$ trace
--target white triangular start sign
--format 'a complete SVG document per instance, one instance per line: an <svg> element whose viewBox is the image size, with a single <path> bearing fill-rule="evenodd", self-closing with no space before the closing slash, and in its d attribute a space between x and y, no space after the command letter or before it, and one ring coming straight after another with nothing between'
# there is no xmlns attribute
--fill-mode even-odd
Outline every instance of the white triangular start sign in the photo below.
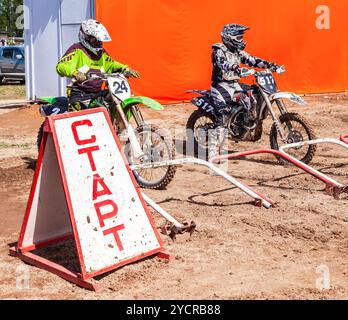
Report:
<svg viewBox="0 0 348 320"><path fill-rule="evenodd" d="M11 254L19 257L25 261L53 272L64 278L88 289L95 290L97 286L89 280L93 277L148 256L157 254L161 257L167 257L163 252L163 244L147 209L113 128L106 110L102 108L94 109L49 117L46 121L43 139L18 245L10 250ZM73 237L75 241L81 273L75 273L51 261L29 252L36 249L65 240Z"/></svg>

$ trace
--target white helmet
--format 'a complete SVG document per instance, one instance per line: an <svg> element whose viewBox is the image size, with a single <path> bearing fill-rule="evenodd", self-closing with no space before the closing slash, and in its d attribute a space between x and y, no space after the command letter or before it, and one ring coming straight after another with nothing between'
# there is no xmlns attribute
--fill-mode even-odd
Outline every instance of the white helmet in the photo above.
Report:
<svg viewBox="0 0 348 320"><path fill-rule="evenodd" d="M92 19L82 21L79 34L79 40L84 47L88 50L97 55L103 51L103 42L108 42L112 40L106 28L99 22Z"/></svg>

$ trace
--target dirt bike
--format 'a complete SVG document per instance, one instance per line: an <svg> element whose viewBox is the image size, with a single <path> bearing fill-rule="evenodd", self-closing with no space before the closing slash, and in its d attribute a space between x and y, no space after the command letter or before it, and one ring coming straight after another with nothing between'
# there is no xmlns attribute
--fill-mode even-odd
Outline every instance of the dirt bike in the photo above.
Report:
<svg viewBox="0 0 348 320"><path fill-rule="evenodd" d="M261 139L263 130L263 122L270 114L273 122L270 132L270 144L272 149L278 150L281 144L287 144L299 142L306 140L314 140L316 137L314 131L305 119L297 113L288 113L284 100L289 100L300 105L307 104L302 98L293 93L279 91L275 79L271 70L256 72L254 69L240 68L241 78L245 78L254 75L256 83L248 88L256 100L255 112L256 116L252 127L244 125L249 111L241 104L236 102L231 107L231 111L224 126L227 130L229 138L236 142L241 141L248 141L255 142ZM192 103L199 108L192 113L187 122L188 141L193 141L195 154L208 155L208 148L209 136L208 131L214 129L216 120L215 110L212 96L210 91L196 90L190 90L189 92L201 94L193 99ZM289 149L289 153L298 159L308 164L314 157L316 150L316 145L309 145L305 146ZM284 66L272 71L275 71L279 74L285 73ZM277 156L277 160L283 164L287 163L282 159ZM274 107L277 107L280 113L279 119Z"/></svg>
<svg viewBox="0 0 348 320"><path fill-rule="evenodd" d="M163 106L154 100L146 97L136 96L132 96L131 88L125 74L117 73L112 74L105 74L101 76L92 75L87 81L94 79L99 79L103 81L103 86L105 90L101 91L99 95L91 97L81 98L78 102L85 108L105 107L108 111L115 131L123 142L126 141L124 151L130 165L134 165L162 161L173 160L175 157L175 147L170 139L158 127L146 123L141 113L140 106L145 106L155 110L164 110ZM144 188L155 189L165 189L174 177L176 170L176 166L169 166L162 168L154 168L138 170L134 170L133 173L139 185ZM42 105L39 112L45 117L55 114L68 112L69 106L69 100L65 97L42 97L33 102ZM37 145L39 150L43 134L44 122L39 129L37 140ZM135 119L136 127L135 130L130 122L131 119Z"/></svg>

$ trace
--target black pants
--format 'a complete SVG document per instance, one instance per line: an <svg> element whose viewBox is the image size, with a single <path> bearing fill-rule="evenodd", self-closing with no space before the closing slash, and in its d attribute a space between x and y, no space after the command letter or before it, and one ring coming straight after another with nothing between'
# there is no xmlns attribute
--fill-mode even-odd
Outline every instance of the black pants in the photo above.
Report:
<svg viewBox="0 0 348 320"><path fill-rule="evenodd" d="M105 90L97 92L84 92L78 89L72 88L70 93L69 96L69 112L83 110L88 108L91 101L100 97L101 98L106 98L110 91L106 90Z"/></svg>

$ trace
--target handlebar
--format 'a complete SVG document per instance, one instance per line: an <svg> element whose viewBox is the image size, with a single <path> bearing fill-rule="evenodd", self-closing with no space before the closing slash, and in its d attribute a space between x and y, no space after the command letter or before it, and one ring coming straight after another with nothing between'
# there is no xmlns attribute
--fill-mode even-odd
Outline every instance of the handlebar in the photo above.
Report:
<svg viewBox="0 0 348 320"><path fill-rule="evenodd" d="M255 69L253 69L243 68L245 67L241 68L240 73L242 78L245 78L255 74L256 73Z"/></svg>
<svg viewBox="0 0 348 320"><path fill-rule="evenodd" d="M107 78L113 77L117 76L122 75L128 78L130 75L125 72L118 72L116 73L101 73L100 75L94 74L89 75L88 79L86 81L90 80L94 80L98 79L103 80L107 80Z"/></svg>
<svg viewBox="0 0 348 320"><path fill-rule="evenodd" d="M87 83L90 81L95 80L106 80L111 77L120 76L118 75L123 75L127 78L131 77L131 75L126 72L118 72L116 73L101 73L100 75L94 74L90 74L88 75L86 80L82 82L82 84ZM73 78L73 82L77 81L77 80Z"/></svg>
<svg viewBox="0 0 348 320"><path fill-rule="evenodd" d="M256 71L255 69L251 69L244 67L240 69L241 77L241 78L245 78L250 76L253 75L260 75L264 73L275 72L280 75L285 73L286 72L285 67L284 65L275 70L267 69L265 71L261 71L257 72Z"/></svg>

